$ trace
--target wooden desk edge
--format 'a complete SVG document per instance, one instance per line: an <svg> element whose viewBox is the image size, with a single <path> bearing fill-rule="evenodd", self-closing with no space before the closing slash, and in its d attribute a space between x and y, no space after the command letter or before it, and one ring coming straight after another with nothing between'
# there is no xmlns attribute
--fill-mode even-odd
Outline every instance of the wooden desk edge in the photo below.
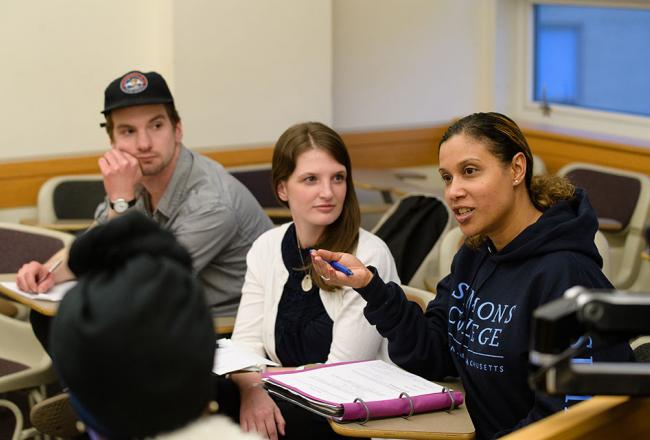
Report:
<svg viewBox="0 0 650 440"><path fill-rule="evenodd" d="M38 223L37 219L31 218L26 218L19 221L20 224L39 227L54 230L66 232L72 232L84 230L90 228L95 220L89 219L77 219L63 220L53 223Z"/></svg>
<svg viewBox="0 0 650 440"><path fill-rule="evenodd" d="M383 213L393 206L390 204L383 204L380 203L376 204L359 204L361 214L366 214ZM272 208L264 208L265 213L272 218L284 218L291 219L291 214L289 208L277 207Z"/></svg>
<svg viewBox="0 0 650 440"><path fill-rule="evenodd" d="M213 322L215 333L222 334L228 334L232 333L234 329L234 325L236 317L234 316L218 316L213 318Z"/></svg>
<svg viewBox="0 0 650 440"><path fill-rule="evenodd" d="M621 222L617 220L603 217L599 217L598 220L599 226L599 230L607 232L618 232L623 230L623 226Z"/></svg>
<svg viewBox="0 0 650 440"><path fill-rule="evenodd" d="M351 437L371 438L396 438L422 440L471 440L475 438L474 432L468 433L454 433L432 432L396 430L374 429L367 429L361 430L352 428L355 424L349 425L338 423L329 418L329 423L332 429L338 434Z"/></svg>
<svg viewBox="0 0 650 440"><path fill-rule="evenodd" d="M416 422L418 430L413 430L414 426L409 427L409 422L413 423L415 421L398 417L385 419L371 420L364 425L357 423L339 423L331 419L328 420L331 427L336 433L347 436L354 437L394 438L434 440L470 440L475 438L475 431L465 403L459 408L453 411L456 421L453 425L455 432L445 431L427 431L422 429L422 418L433 417L439 419L434 422L439 425L440 416L448 415L446 411L437 411L414 415L414 419L421 419ZM438 382L440 385L458 390L465 393L461 383L457 381L451 382ZM388 421L395 420L391 427L386 427L383 422L384 427L377 427L372 425L382 421ZM458 417L464 417L463 425L458 425Z"/></svg>
<svg viewBox="0 0 650 440"><path fill-rule="evenodd" d="M592 438L600 438L598 433L605 429L620 427L630 422L632 418L639 417L648 419L646 415L650 404L650 398L633 398L629 396L598 396L573 406L566 411L559 412L519 430L502 438L506 440L525 440L533 438L544 440L554 440ZM650 426L634 426L634 429L646 429L650 430ZM647 420L645 425L650 425Z"/></svg>

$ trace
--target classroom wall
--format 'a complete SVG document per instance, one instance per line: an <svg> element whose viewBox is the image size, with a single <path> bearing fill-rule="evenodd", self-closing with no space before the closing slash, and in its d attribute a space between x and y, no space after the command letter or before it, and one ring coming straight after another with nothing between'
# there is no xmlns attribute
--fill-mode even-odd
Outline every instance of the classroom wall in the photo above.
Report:
<svg viewBox="0 0 650 440"><path fill-rule="evenodd" d="M380 127L419 126L450 119L474 111L492 109L494 84L495 0L465 0L443 1L416 0L333 0L334 49L334 126L340 130L361 130Z"/></svg>
<svg viewBox="0 0 650 440"><path fill-rule="evenodd" d="M332 85L331 0L273 0L142 0L137 2L122 0L43 0L37 1L3 0L0 10L0 55L3 67L0 71L1 119L3 123L3 135L0 139L0 161L101 152L107 147L107 137L98 124L102 120L103 90L110 81L130 69L157 70L169 81L184 123L186 143L191 146L230 147L237 145L273 142L288 125L306 118L332 122Z"/></svg>
<svg viewBox="0 0 650 440"><path fill-rule="evenodd" d="M174 49L175 91L179 100L179 109L184 120L185 140L189 146L202 147L232 148L244 145L273 143L288 126L304 120L315 120L330 124L332 119L332 21L330 0L219 0L174 0Z"/></svg>
<svg viewBox="0 0 650 440"><path fill-rule="evenodd" d="M185 143L192 148L209 147L214 150L272 144L288 125L308 119L332 123L332 33L331 0L143 0L137 2L122 0L37 0L31 1L3 0L0 9L0 57L3 67L0 71L0 117L4 134L0 138L0 165L9 167L9 173L0 177L16 189L16 208L0 210L0 220L12 221L36 215L33 206L23 207L26 197L35 203L34 184L47 178L48 160L52 160L53 169L63 170L68 166L59 159L71 157L71 165L89 162L83 156L100 154L108 147L107 136L98 123L102 121L103 91L109 82L130 69L156 70L165 76L174 94L184 125Z"/></svg>
<svg viewBox="0 0 650 440"><path fill-rule="evenodd" d="M46 157L103 150L107 144L106 136L98 125L102 118L103 88L120 73L134 66L144 69L156 69L173 80L173 64L169 48L172 44L171 36L167 31L170 25L171 0L144 0L136 2L117 0L109 2L98 0L45 0L37 1L3 0L0 10L0 56L2 64L0 71L0 120L3 128L0 140L0 160Z"/></svg>
<svg viewBox="0 0 650 440"><path fill-rule="evenodd" d="M349 141L355 161L366 166L387 166L401 160L435 163L435 136L454 118L479 110L500 110L525 123L527 115L520 109L521 57L522 0L196 0L143 0L139 2L90 0L3 0L0 16L0 55L3 61L0 77L2 136L0 140L0 183L12 193L2 199L0 214L2 221L32 216L36 189L50 174L79 169L93 173L97 155L107 148L106 134L98 126L105 85L115 77L133 67L158 70L170 81L184 122L186 145L206 151L212 156L231 165L268 160L272 144L282 130L295 121L311 119L332 123ZM563 141L550 149L556 162L602 155L570 152L572 143ZM626 158L620 166L636 169L647 162ZM635 150L633 157L645 158L644 150ZM528 118L539 123L556 122L535 117ZM614 140L615 144L629 144L629 140ZM575 121L575 127L590 129Z"/></svg>

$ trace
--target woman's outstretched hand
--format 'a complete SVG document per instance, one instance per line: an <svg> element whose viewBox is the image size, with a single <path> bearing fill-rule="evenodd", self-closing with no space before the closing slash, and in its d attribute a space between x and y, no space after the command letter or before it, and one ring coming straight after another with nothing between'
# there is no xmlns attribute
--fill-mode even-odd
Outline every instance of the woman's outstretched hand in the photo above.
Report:
<svg viewBox="0 0 650 440"><path fill-rule="evenodd" d="M359 260L353 255L347 253L333 252L323 249L311 250L311 257L314 268L316 272L327 284L335 286L346 286L354 288L361 288L367 286L374 274ZM350 269L353 275L347 275L340 271L333 268L328 262L337 262Z"/></svg>

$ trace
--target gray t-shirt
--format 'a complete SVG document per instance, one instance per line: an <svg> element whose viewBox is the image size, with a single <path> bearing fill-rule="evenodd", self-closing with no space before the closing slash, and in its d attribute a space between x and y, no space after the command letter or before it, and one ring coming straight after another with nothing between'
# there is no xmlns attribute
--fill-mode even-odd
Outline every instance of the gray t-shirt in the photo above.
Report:
<svg viewBox="0 0 650 440"><path fill-rule="evenodd" d="M257 201L247 188L225 170L222 165L181 145L181 149L172 178L155 211L150 208L149 195L144 188L139 189L135 207L148 215L164 228L172 232L192 257L194 270L203 285L207 302L214 316L234 315L237 311L246 269L246 254L257 237L272 227L272 223ZM107 220L108 206L106 201L98 206L95 217L100 224Z"/></svg>

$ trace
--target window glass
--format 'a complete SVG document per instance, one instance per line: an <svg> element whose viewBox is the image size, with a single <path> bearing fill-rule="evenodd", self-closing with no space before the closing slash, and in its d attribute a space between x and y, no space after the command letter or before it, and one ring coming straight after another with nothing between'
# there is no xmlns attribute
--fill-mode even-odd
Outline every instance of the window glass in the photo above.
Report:
<svg viewBox="0 0 650 440"><path fill-rule="evenodd" d="M533 99L539 102L547 102L615 112L650 116L650 10L584 6L571 6L552 4L537 4L534 8L534 76Z"/></svg>

